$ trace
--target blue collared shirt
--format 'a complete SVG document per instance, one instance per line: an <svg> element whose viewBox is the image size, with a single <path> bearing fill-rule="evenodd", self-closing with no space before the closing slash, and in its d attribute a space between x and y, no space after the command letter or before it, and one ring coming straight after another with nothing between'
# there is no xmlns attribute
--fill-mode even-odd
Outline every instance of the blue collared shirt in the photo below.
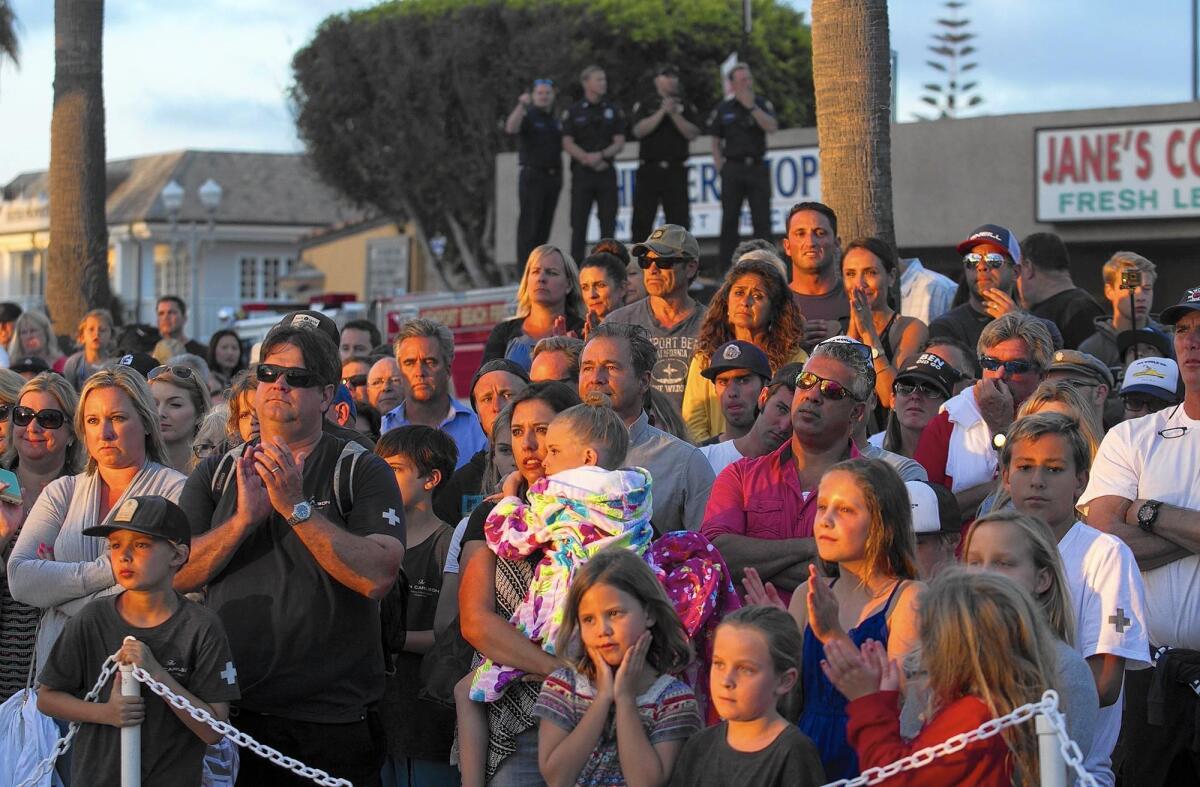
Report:
<svg viewBox="0 0 1200 787"><path fill-rule="evenodd" d="M445 419L439 428L453 439L458 449L458 458L455 469L461 468L478 452L488 447L488 442L483 433L480 422L475 412L450 398L450 408ZM405 403L402 403L382 416L381 434L398 427L410 424L405 413Z"/></svg>

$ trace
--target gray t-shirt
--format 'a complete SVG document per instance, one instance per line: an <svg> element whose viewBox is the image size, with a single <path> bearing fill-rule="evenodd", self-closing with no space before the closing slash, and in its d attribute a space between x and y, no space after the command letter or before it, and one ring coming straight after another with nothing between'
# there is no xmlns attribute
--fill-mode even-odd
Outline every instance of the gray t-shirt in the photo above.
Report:
<svg viewBox="0 0 1200 787"><path fill-rule="evenodd" d="M126 622L115 607L120 596L102 597L90 603L66 624L37 680L40 684L81 698L94 686L106 657L119 650L125 636L134 636L148 647L156 660L181 685L206 704L239 700L236 671L224 631L215 613L179 595L179 607L168 620L152 628L138 628ZM206 744L180 721L165 702L143 685L141 692L145 702L141 756L141 778L144 785L199 785ZM71 784L99 787L120 785L120 729L102 724L82 724L73 746ZM100 692L98 701L107 702L116 680Z"/></svg>
<svg viewBox="0 0 1200 787"><path fill-rule="evenodd" d="M794 725L788 725L767 747L755 752L744 752L733 749L727 742L727 721L700 731L688 740L678 757L669 783L670 787L721 787L733 783L766 787L814 787L825 783L824 773L819 754L813 742Z"/></svg>
<svg viewBox="0 0 1200 787"><path fill-rule="evenodd" d="M613 311L605 318L606 322L638 325L646 329L657 350L658 359L651 375L651 385L672 400L677 410L682 412L682 401L690 361L696 349L704 311L701 305L693 301L693 309L690 317L665 330L654 317L648 297Z"/></svg>

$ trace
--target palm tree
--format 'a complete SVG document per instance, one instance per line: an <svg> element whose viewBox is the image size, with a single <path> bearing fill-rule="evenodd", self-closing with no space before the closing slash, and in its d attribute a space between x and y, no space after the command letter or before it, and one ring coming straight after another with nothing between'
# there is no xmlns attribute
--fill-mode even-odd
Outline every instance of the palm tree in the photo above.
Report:
<svg viewBox="0 0 1200 787"><path fill-rule="evenodd" d="M55 0L55 70L51 129L50 192L50 236L46 283L46 304L59 334L73 335L76 325L89 308L108 308L113 306L107 268L108 242L106 215L105 115L102 81L103 0Z"/></svg>
<svg viewBox="0 0 1200 787"><path fill-rule="evenodd" d="M16 19L9 0L0 0L0 59L7 57L15 64L19 64L19 49L16 34Z"/></svg>
<svg viewBox="0 0 1200 787"><path fill-rule="evenodd" d="M839 215L839 233L846 239L867 236L877 236L894 245L890 144L891 69L887 5L885 0L812 0L812 56L820 159L822 199Z"/></svg>

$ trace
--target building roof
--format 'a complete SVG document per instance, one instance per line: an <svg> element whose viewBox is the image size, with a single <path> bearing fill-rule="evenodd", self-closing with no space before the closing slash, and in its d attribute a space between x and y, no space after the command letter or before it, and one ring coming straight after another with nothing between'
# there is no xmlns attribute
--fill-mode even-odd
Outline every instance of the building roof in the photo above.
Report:
<svg viewBox="0 0 1200 787"><path fill-rule="evenodd" d="M320 226L362 220L364 212L355 208L319 180L303 154L186 150L107 162L107 215L110 226L142 221L166 222L171 219L161 199L161 191L172 179L184 188L184 200L177 220L206 222L209 217L198 196L198 188L211 177L222 187L222 198L213 220L220 224L251 224ZM2 189L4 200L35 200L49 193L48 171L20 173ZM0 225L5 222L0 212Z"/></svg>

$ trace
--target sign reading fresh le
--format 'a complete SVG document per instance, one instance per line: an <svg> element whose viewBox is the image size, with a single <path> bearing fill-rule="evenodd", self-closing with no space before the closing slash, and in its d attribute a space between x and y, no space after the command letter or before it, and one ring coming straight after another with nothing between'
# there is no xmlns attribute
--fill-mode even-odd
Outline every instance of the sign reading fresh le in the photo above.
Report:
<svg viewBox="0 0 1200 787"><path fill-rule="evenodd" d="M1145 218L1168 218L1200 216L1200 121L1178 121L1132 125L1042 129L1036 131L1036 167L1037 221L1049 222Z"/></svg>

